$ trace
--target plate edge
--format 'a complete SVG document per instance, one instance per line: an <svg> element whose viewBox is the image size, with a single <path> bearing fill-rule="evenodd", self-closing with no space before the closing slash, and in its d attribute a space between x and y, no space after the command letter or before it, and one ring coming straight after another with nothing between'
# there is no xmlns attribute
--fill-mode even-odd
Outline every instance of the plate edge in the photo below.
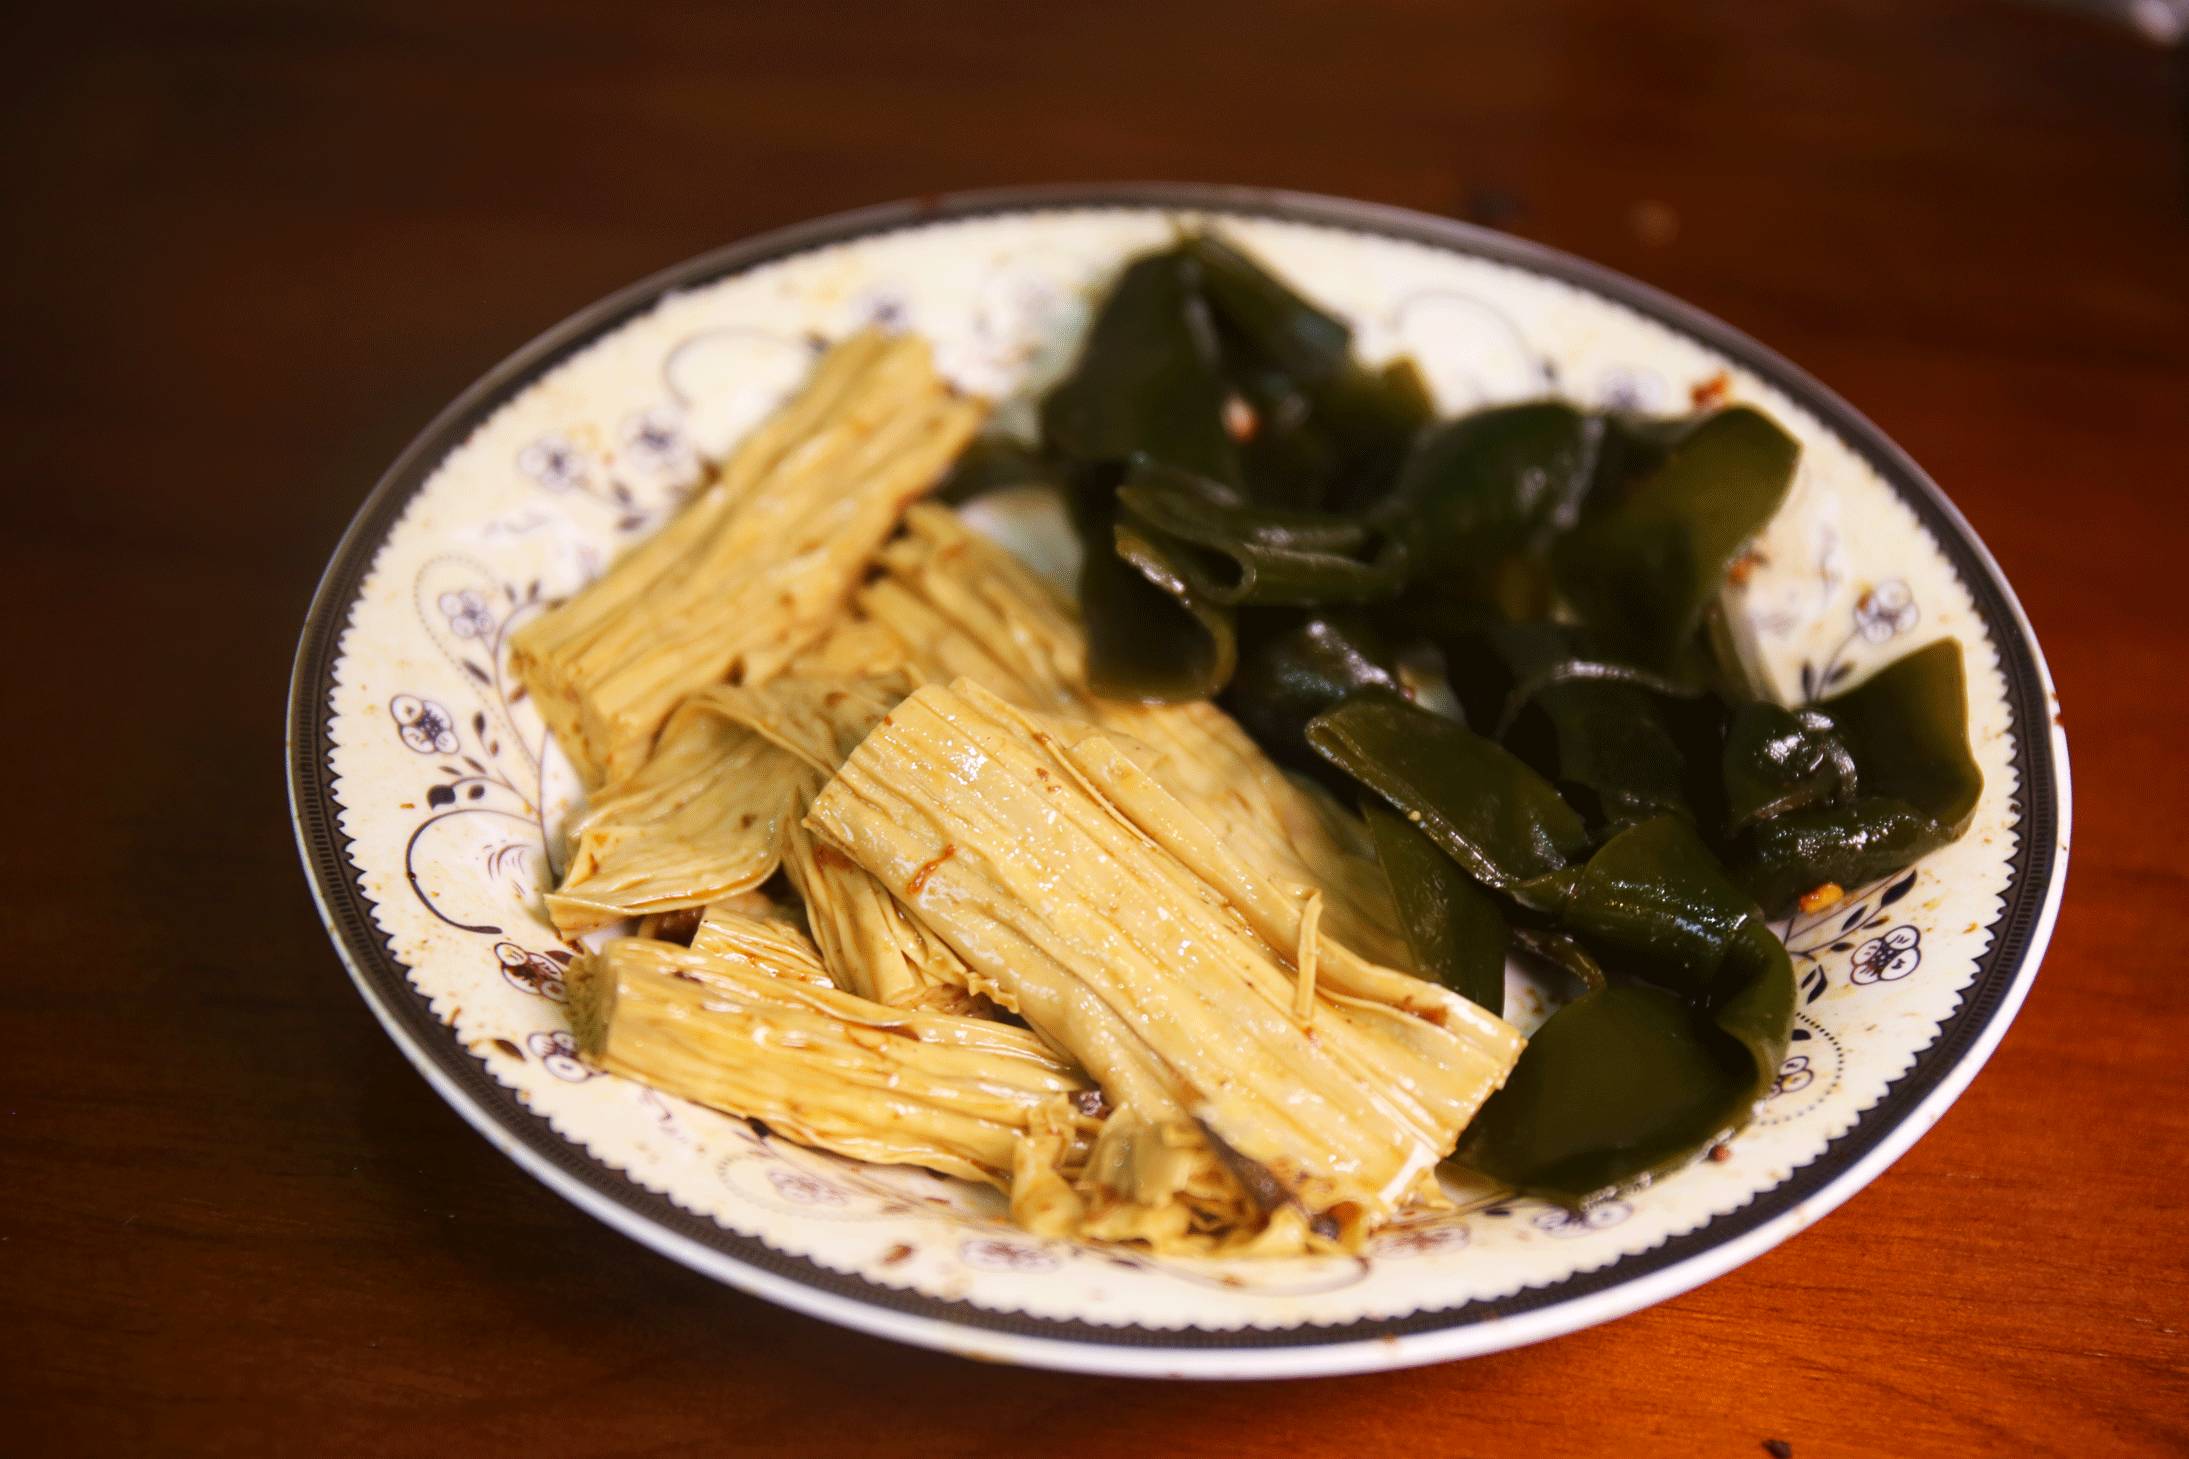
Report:
<svg viewBox="0 0 2189 1459"><path fill-rule="evenodd" d="M577 312L500 361L433 418L383 474L344 532L314 593L291 677L287 750L292 821L311 893L344 965L382 1025L443 1098L505 1153L564 1197L657 1251L762 1297L859 1329L975 1357L1097 1372L1219 1377L1284 1376L1402 1366L1520 1345L1607 1320L1685 1291L1760 1254L1851 1197L1922 1136L1970 1082L2002 1038L2035 977L2064 893L2071 797L2065 741L2050 675L2026 614L1986 546L1936 484L1884 433L1805 371L1729 325L1647 284L1543 245L1391 206L1272 189L1155 183L998 189L878 205L773 230L659 271ZM1269 1332L1106 1328L1068 1337L998 1330L950 1317L907 1312L764 1269L663 1227L650 1216L588 1188L530 1148L532 1131L513 1129L460 1088L366 975L329 899L328 870L360 900L332 819L310 795L324 766L327 674L313 673L314 649L338 645L354 590L393 515L421 484L411 478L446 452L454 429L490 410L573 347L594 339L666 294L810 248L932 222L1034 209L1156 207L1260 215L1402 238L1508 264L1594 292L1699 339L1777 383L1863 456L1933 529L1988 620L1996 607L2021 656L2002 655L2023 784L2016 872L1978 974L1934 1040L1870 1111L1803 1170L1822 1164L1906 1083L1928 1072L1928 1087L1844 1167L1788 1208L1683 1257L1650 1259L1742 1215L1796 1182L1793 1178L1684 1236L1538 1291L1549 1293L1585 1277L1607 1278L1600 1287L1506 1317L1459 1308L1418 1315L1426 1330L1358 1337L1353 1330L1405 1328L1413 1319L1361 1319L1347 1324ZM1943 1068L1925 1069L1958 1023L1978 1011L1983 1019ZM1056 1320L964 1309L1034 1328L1081 1326ZM896 1299L906 1295L817 1267L828 1278ZM2018 942L2015 965L1999 984L1997 963L2010 940ZM2024 714L2033 677L2044 728ZM2027 893L2041 875L2044 895L2032 910ZM1648 1269L1613 1281L1609 1275L1640 1262Z"/></svg>

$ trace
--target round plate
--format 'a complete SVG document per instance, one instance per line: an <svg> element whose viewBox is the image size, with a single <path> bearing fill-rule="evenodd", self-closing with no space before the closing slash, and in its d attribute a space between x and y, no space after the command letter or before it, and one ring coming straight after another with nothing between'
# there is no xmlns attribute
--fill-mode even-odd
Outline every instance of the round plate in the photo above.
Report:
<svg viewBox="0 0 2189 1459"><path fill-rule="evenodd" d="M1940 1116L1999 1040L2032 981L2063 890L2069 816L2065 747L2038 645L1995 563L1935 486L1871 425L1812 379L1726 326L1633 281L1522 241L1399 210L1291 194L1197 186L986 193L868 210L777 232L692 261L603 300L520 351L454 402L387 472L337 548L306 623L293 678L288 745L293 809L304 863L336 947L375 1015L436 1090L498 1147L561 1195L666 1255L745 1290L854 1328L985 1358L1101 1372L1246 1378L1383 1368L1493 1351L1612 1318L1693 1287L1780 1242L1869 1182ZM1216 222L1351 322L1365 356L1415 355L1447 410L1548 393L1665 412L1722 397L1760 404L1803 440L1803 464L1786 508L1765 534L1740 614L1778 688L1790 698L1834 688L1936 635L1959 637L1969 665L1971 734L1987 786L1971 832L1918 867L1783 927L1799 976L1798 1029L1773 1097L1729 1152L1580 1218L1538 1203L1475 1194L1454 1214L1385 1230L1362 1258L1213 1262L1032 1239L1008 1224L994 1195L914 1170L868 1167L795 1147L736 1120L589 1070L573 1057L560 999L568 951L542 920L545 857L576 792L505 664L509 626L576 587L663 519L704 470L799 379L820 344L874 320L928 334L947 373L1012 413L1068 359L1094 289L1125 255L1165 240L1184 218Z"/></svg>

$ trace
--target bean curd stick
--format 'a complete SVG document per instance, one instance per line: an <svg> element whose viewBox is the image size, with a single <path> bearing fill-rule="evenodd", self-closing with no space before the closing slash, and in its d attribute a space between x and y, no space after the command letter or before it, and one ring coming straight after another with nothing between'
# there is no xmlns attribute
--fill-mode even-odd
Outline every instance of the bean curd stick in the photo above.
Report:
<svg viewBox="0 0 2189 1459"><path fill-rule="evenodd" d="M1384 1008L1368 1018L1320 993L1311 1033L1292 1018L1297 971L1208 880L1144 831L1133 814L1099 791L1063 737L1092 746L1099 734L1024 713L968 682L926 686L892 711L816 798L806 823L896 892L974 968L1012 995L1031 1026L1090 1070L1119 1111L1160 1130L1196 1124L1243 1179L1337 1228L1363 1231L1398 1208L1510 1067L1520 1040L1498 1019L1444 1025ZM1394 1018L1420 1025L1418 1041L1387 1036ZM1334 945L1310 926L1319 954ZM1174 802L1163 814L1188 818Z"/></svg>
<svg viewBox="0 0 2189 1459"><path fill-rule="evenodd" d="M633 917L697 907L758 886L776 871L785 825L802 811L793 778L799 766L787 753L743 726L714 715L697 714L674 727L651 760L627 780L603 792L570 831L571 852L563 883L546 897L548 911L558 930L567 936Z"/></svg>
<svg viewBox="0 0 2189 1459"><path fill-rule="evenodd" d="M785 678L762 687L719 686L690 697L671 719L653 756L629 777L603 790L572 832L573 853L563 883L546 899L551 917L566 936L625 918L701 906L761 885L780 865L789 823L804 812L807 795L910 684L908 680Z"/></svg>
<svg viewBox="0 0 2189 1459"><path fill-rule="evenodd" d="M512 664L589 788L630 775L644 761L663 722L686 693L720 682L764 683L820 638L836 619L869 559L910 502L929 489L979 425L983 407L950 394L924 341L866 333L848 340L825 357L803 393L742 445L717 482L659 534L578 595L517 631Z"/></svg>
<svg viewBox="0 0 2189 1459"><path fill-rule="evenodd" d="M788 827L784 870L805 906L821 959L846 989L893 1006L969 1011L977 1005L975 991L996 992L984 979L976 990L974 976L950 946L915 920L898 899L872 875L831 847L819 843L802 825ZM801 807L808 806L821 781L815 776L801 792Z"/></svg>
<svg viewBox="0 0 2189 1459"><path fill-rule="evenodd" d="M1084 1078L1039 1039L1023 1030L981 1019L892 1008L841 991L771 975L746 961L629 937L576 961L568 974L572 1020L580 1052L597 1066L734 1115L756 1119L797 1142L869 1162L910 1164L1007 1188L1017 1143L1044 1102L1085 1088Z"/></svg>
<svg viewBox="0 0 2189 1459"><path fill-rule="evenodd" d="M811 938L790 922L781 918L731 910L721 903L707 908L690 941L690 949L709 958L741 964L774 977L826 987L835 986Z"/></svg>
<svg viewBox="0 0 2189 1459"><path fill-rule="evenodd" d="M1207 703L1148 706L1098 699L1085 690L1086 645L1075 610L1009 552L971 531L949 509L924 503L907 514L905 534L880 554L885 576L861 590L857 601L870 619L898 634L910 670L925 680L945 683L962 676L1024 708L1058 713L1096 725L1138 756L1176 798L1243 855L1287 882L1322 888L1331 931L1381 963L1406 966L1408 957L1380 870L1357 844L1349 844L1340 811L1319 793L1290 780L1222 709Z"/></svg>

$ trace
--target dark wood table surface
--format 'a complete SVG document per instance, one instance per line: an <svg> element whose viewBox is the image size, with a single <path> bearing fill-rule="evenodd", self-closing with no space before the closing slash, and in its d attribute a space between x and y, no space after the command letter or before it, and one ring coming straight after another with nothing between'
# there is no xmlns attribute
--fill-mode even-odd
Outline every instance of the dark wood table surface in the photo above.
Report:
<svg viewBox="0 0 2189 1459"><path fill-rule="evenodd" d="M933 5L188 3L17 8L5 24L5 533L8 966L0 1008L0 1451L907 1454L1716 1454L2085 1454L2189 1451L2189 1016L2184 557L2189 544L2189 180L2181 57L2085 20L1999 3L1136 5L963 10ZM2015 582L2057 673L2078 779L2072 882L2042 978L1990 1067L1929 1137L1832 1218L1727 1278L1613 1325L1466 1364L1285 1385L1169 1385L992 1369L839 1331L718 1287L609 1232L522 1175L441 1104L373 1024L328 947L298 869L280 774L285 678L310 589L343 524L381 468L442 403L537 330L625 280L748 232L872 200L994 183L1155 178L1274 183L1467 216L1594 258L1693 300L1803 362L1909 447L1959 502Z"/></svg>

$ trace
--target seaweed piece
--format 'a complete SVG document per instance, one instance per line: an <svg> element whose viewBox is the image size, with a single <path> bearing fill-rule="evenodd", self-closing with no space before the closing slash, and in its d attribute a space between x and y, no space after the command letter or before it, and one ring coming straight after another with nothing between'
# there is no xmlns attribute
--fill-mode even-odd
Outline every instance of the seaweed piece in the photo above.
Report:
<svg viewBox="0 0 2189 1459"><path fill-rule="evenodd" d="M1494 899L1402 815L1372 805L1364 810L1379 859L1398 906L1401 926L1417 970L1495 1014L1502 1015L1504 1006L1504 965L1510 938L1506 923Z"/></svg>
<svg viewBox="0 0 2189 1459"><path fill-rule="evenodd" d="M1733 563L1752 537L1773 517L1791 485L1799 444L1769 417L1749 407L1731 407L1685 425L1656 465L1629 486L1594 497L1576 525L1551 546L1550 563L1557 590L1620 660L1667 672L1695 673L1697 637L1707 609L1718 599Z"/></svg>

